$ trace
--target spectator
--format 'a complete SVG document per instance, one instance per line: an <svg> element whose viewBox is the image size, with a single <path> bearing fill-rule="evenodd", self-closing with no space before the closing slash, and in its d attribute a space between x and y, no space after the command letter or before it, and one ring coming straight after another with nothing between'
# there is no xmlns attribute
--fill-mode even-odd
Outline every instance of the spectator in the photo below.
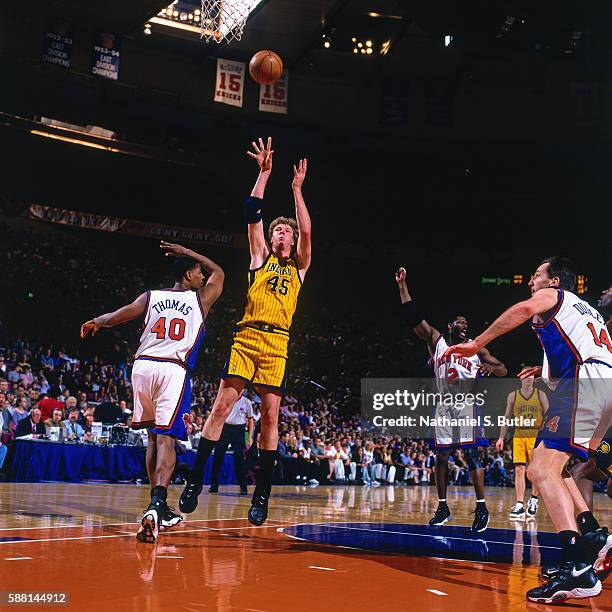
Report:
<svg viewBox="0 0 612 612"><path fill-rule="evenodd" d="M68 418L64 422L66 426L68 433L68 438L72 440L77 440L83 437L85 433L85 431L82 426L78 422L79 412L78 408L74 407L68 412Z"/></svg>
<svg viewBox="0 0 612 612"><path fill-rule="evenodd" d="M34 438L38 438L45 435L45 427L41 420L41 410L35 407L30 413L28 418L21 420L17 426L15 433L15 437L18 438L31 435Z"/></svg>
<svg viewBox="0 0 612 612"><path fill-rule="evenodd" d="M63 411L58 408L53 410L52 416L44 421L44 425L47 430L52 427L57 427L65 429L66 427L65 423L63 419Z"/></svg>

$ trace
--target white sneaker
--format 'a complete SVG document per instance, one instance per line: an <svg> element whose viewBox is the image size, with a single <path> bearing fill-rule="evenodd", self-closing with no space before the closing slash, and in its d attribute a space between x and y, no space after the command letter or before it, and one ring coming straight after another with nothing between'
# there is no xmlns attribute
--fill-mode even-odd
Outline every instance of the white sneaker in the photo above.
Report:
<svg viewBox="0 0 612 612"><path fill-rule="evenodd" d="M148 509L145 513L141 521L141 524L137 533L136 537L138 541L148 543L155 543L159 536L159 522L157 510L153 509Z"/></svg>
<svg viewBox="0 0 612 612"><path fill-rule="evenodd" d="M527 518L535 518L538 508L538 502L539 500L537 498L531 497L528 502L527 507Z"/></svg>
<svg viewBox="0 0 612 612"><path fill-rule="evenodd" d="M319 485L319 481L313 478L308 481L308 482L311 486L315 486Z"/></svg>
<svg viewBox="0 0 612 612"><path fill-rule="evenodd" d="M517 502L511 509L509 516L510 520L525 520L525 509L523 503Z"/></svg>

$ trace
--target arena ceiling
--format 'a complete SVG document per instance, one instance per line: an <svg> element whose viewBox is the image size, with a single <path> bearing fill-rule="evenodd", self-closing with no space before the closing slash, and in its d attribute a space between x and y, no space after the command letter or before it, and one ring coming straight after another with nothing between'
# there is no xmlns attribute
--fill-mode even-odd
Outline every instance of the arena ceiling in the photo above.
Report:
<svg viewBox="0 0 612 612"><path fill-rule="evenodd" d="M251 14L243 39L228 46L211 44L204 47L195 28L178 27L197 23L193 15L200 5L199 0L180 0L172 7L178 14L174 25L160 12L168 6L168 0L107 0L100 2L77 0L31 0L26 3L12 3L9 10L26 14L36 13L64 17L95 28L137 37L144 37L145 24L150 23L151 34L147 43L191 52L199 50L214 56L222 50L225 57L233 56L245 58L262 47L277 50L292 68L315 61L336 69L360 61L378 67L392 57L395 63L405 58L413 61L417 54L425 61L444 61L445 45L476 58L505 60L544 54L562 57L596 54L612 48L612 21L608 2L601 0L582 2L562 0L443 0L384 0L262 0ZM370 40L371 47L364 46Z"/></svg>

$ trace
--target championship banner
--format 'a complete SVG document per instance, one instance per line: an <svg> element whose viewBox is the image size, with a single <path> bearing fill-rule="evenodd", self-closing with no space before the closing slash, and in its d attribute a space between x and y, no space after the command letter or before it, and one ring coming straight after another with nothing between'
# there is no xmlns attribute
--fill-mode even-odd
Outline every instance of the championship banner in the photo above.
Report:
<svg viewBox="0 0 612 612"><path fill-rule="evenodd" d="M117 217L75 211L34 204L28 206L28 217L33 220L80 228L167 240L174 242L185 242L216 246L239 248L245 248L247 244L245 235L207 229L193 229L177 226L138 221Z"/></svg>
<svg viewBox="0 0 612 612"><path fill-rule="evenodd" d="M72 49L73 45L72 26L62 21L56 21L50 23L45 35L41 59L42 62L62 67L62 68L69 69L71 65Z"/></svg>
<svg viewBox="0 0 612 612"><path fill-rule="evenodd" d="M288 72L285 70L279 80L272 84L261 84L260 89L259 110L265 112L270 112L274 113L287 114L288 106Z"/></svg>
<svg viewBox="0 0 612 612"><path fill-rule="evenodd" d="M120 66L121 36L110 33L99 33L95 39L92 49L92 74L98 76L111 80L118 80Z"/></svg>
<svg viewBox="0 0 612 612"><path fill-rule="evenodd" d="M217 73L215 89L214 101L237 107L242 107L243 103L245 64L240 62L218 58L217 63Z"/></svg>

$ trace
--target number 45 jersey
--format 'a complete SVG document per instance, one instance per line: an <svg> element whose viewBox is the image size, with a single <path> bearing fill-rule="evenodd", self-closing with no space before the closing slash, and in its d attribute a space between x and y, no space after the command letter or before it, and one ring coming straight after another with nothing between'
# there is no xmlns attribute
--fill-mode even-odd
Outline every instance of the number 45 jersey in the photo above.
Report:
<svg viewBox="0 0 612 612"><path fill-rule="evenodd" d="M145 360L176 363L189 370L193 369L196 362L198 350L205 333L204 315L199 293L191 290L153 290L148 292L148 298L140 344L135 356L137 360Z"/></svg>
<svg viewBox="0 0 612 612"><path fill-rule="evenodd" d="M266 325L288 332L296 309L299 292L302 284L295 259L280 260L275 254L271 253L260 268L248 272L248 281L247 302L244 315L237 326L241 327L255 324Z"/></svg>

